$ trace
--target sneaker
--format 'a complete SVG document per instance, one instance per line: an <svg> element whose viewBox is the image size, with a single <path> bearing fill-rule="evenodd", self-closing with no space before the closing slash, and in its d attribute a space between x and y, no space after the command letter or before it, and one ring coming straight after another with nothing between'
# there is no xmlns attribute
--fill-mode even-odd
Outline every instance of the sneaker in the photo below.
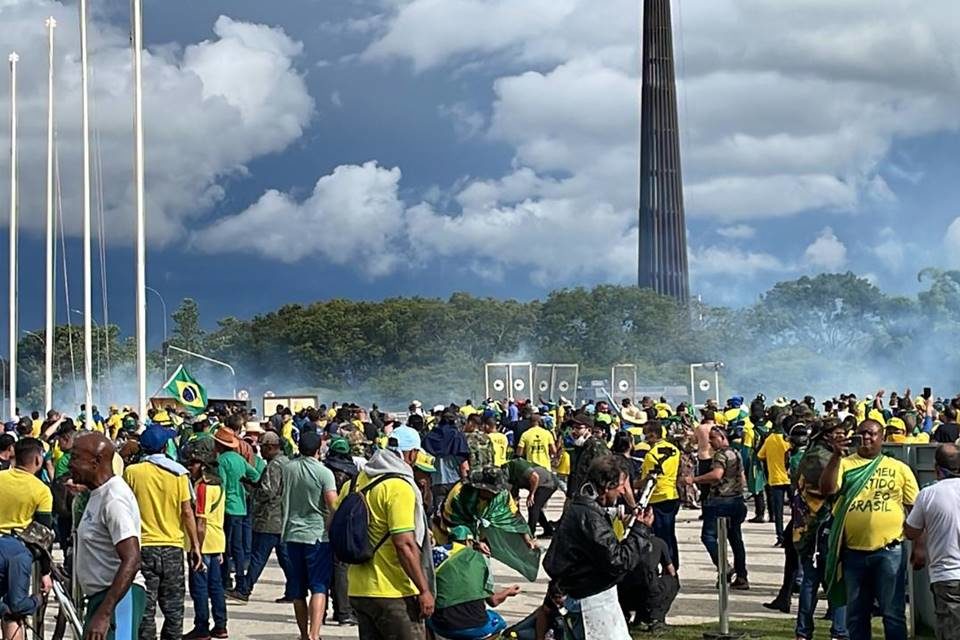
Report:
<svg viewBox="0 0 960 640"><path fill-rule="evenodd" d="M748 520L746 521L749 523L764 523L765 521L763 517L764 516L755 516L755 517Z"/></svg>
<svg viewBox="0 0 960 640"><path fill-rule="evenodd" d="M195 629L182 636L182 640L211 640L211 637L210 633L201 632Z"/></svg>
<svg viewBox="0 0 960 640"><path fill-rule="evenodd" d="M790 610L790 602L782 600L778 598L770 602L762 603L762 606L767 609L781 612L782 613L789 614Z"/></svg>
<svg viewBox="0 0 960 640"><path fill-rule="evenodd" d="M750 589L749 583L747 579L739 576L730 584L730 589L733 590L746 591Z"/></svg>
<svg viewBox="0 0 960 640"><path fill-rule="evenodd" d="M275 603L280 604L288 604L293 602L293 600L284 596L282 596L274 600Z"/></svg>
<svg viewBox="0 0 960 640"><path fill-rule="evenodd" d="M780 540L779 540L775 542L774 547L775 548L783 548L784 544L784 542Z"/></svg>
<svg viewBox="0 0 960 640"><path fill-rule="evenodd" d="M348 617L340 619L337 621L340 626L355 626L359 623L356 618L352 616L348 616Z"/></svg>
<svg viewBox="0 0 960 640"><path fill-rule="evenodd" d="M234 590L230 590L225 592L226 598L239 603L243 604L247 604L249 601L249 596L238 592Z"/></svg>
<svg viewBox="0 0 960 640"><path fill-rule="evenodd" d="M662 621L655 621L646 628L646 632L652 634L656 636L660 636L668 633L671 629L669 625Z"/></svg>
<svg viewBox="0 0 960 640"><path fill-rule="evenodd" d="M228 639L228 632L226 628L214 628L211 632L211 637L215 639Z"/></svg>

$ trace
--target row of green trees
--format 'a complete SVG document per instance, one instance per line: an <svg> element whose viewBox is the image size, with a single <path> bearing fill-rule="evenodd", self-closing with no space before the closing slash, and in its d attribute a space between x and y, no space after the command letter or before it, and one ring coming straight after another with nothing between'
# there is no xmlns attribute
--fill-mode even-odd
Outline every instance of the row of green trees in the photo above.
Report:
<svg viewBox="0 0 960 640"><path fill-rule="evenodd" d="M689 362L724 360L724 393L792 395L853 390L861 393L886 385L935 386L941 393L953 393L960 382L955 344L960 334L960 271L926 271L920 273L921 290L916 297L891 296L854 274L826 274L778 283L751 306L735 309L692 303L688 308L646 289L605 285L555 291L542 300L522 302L455 294L446 300L416 297L369 302L336 299L305 305L290 305L250 319L222 318L207 332L197 302L186 298L172 316L171 344L229 362L237 369L237 385L256 397L267 389L280 393L325 389L335 399L360 399L397 407L416 397L428 401L475 399L482 393L482 364L489 361L575 362L581 364L582 378L605 377L612 362L635 362L644 386L687 384ZM96 394L104 401L131 402L133 343L113 326L98 330L94 346L95 372L100 372ZM82 381L82 333L79 328L57 327L55 366L60 401L73 402L76 397L74 370ZM20 406L39 406L42 395L43 352L41 332L22 338L20 388L25 396ZM235 382L221 369L169 352L170 367L182 361L216 394L229 392ZM150 370L157 387L163 380L164 354L159 350L150 353ZM105 379L108 349L111 377Z"/></svg>

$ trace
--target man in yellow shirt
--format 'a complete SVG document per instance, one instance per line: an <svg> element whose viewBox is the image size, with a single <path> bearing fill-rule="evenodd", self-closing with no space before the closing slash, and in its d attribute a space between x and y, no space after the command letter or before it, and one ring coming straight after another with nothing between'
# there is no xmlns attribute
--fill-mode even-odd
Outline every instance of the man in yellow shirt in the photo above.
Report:
<svg viewBox="0 0 960 640"><path fill-rule="evenodd" d="M145 455L144 461L127 467L123 476L138 502L141 518L141 572L145 581L146 596L144 617L140 629L140 638L153 640L156 636L156 609L158 605L164 618L161 640L178 640L183 636L184 577L184 547L188 543L191 568L199 570L202 565L201 547L198 540L187 469L163 455L167 443L176 433L155 423L146 429L140 439L141 450Z"/></svg>
<svg viewBox="0 0 960 640"><path fill-rule="evenodd" d="M33 556L21 540L11 535L12 531L24 529L34 521L52 528L52 496L48 488L33 475L43 466L43 451L39 441L33 438L23 438L15 444L15 466L0 473L0 567L0 571L5 577L5 592L0 603L4 638L19 638L23 628L23 620L36 611L42 601L40 595L30 595ZM49 574L43 577L44 594L50 587Z"/></svg>
<svg viewBox="0 0 960 640"><path fill-rule="evenodd" d="M506 435L498 430L495 418L491 416L485 419L483 424L484 430L490 441L493 452L493 462L494 466L501 467L507 462L507 453L509 444Z"/></svg>
<svg viewBox="0 0 960 640"><path fill-rule="evenodd" d="M784 505L790 490L790 479L787 467L787 459L790 449L790 444L784 434L782 423L778 423L766 438L757 455L759 459L766 463L767 481L770 491L769 495L770 503L770 514L774 521L776 536L775 547L782 547L784 543Z"/></svg>
<svg viewBox="0 0 960 640"><path fill-rule="evenodd" d="M187 445L184 455L194 487L197 535L202 551L203 567L201 571L191 568L189 575L189 590L195 611L194 630L183 636L184 640L199 640L227 637L227 611L220 559L226 548L224 522L226 497L216 470L217 457L213 440L208 438L193 441ZM211 609L214 623L211 631L210 618Z"/></svg>
<svg viewBox="0 0 960 640"><path fill-rule="evenodd" d="M553 433L541 426L538 414L532 414L531 419L531 425L520 438L516 451L517 457L523 457L532 464L548 469L552 468L552 459L556 457L556 441Z"/></svg>
<svg viewBox="0 0 960 640"><path fill-rule="evenodd" d="M841 593L845 595L847 607L847 626L850 638L871 639L871 619L874 603L878 603L883 620L885 638L906 638L905 595L906 578L902 544L904 521L919 492L917 481L912 470L904 463L882 454L883 427L879 422L867 419L856 428L862 443L853 455L843 457L843 447L836 446L820 478L820 492L826 496L838 494L827 565L826 587L832 602Z"/></svg>
<svg viewBox="0 0 960 640"><path fill-rule="evenodd" d="M673 566L679 569L679 555L676 534L676 519L680 506L677 484L681 455L679 450L671 443L662 437L662 430L659 420L645 424L644 431L645 439L650 448L644 457L640 475L645 479L654 472L658 474L649 504L654 514L653 533L665 542L670 552Z"/></svg>
<svg viewBox="0 0 960 640"><path fill-rule="evenodd" d="M123 422L123 416L116 405L111 405L109 408L109 414L106 423L107 430L109 437L113 440L117 439L117 434Z"/></svg>
<svg viewBox="0 0 960 640"><path fill-rule="evenodd" d="M344 484L339 495L341 501L352 491L362 491L369 485L365 495L368 510L369 542L376 552L367 563L350 565L348 571L348 595L358 620L358 630L360 638L407 640L423 640L425 632L422 620L433 615L435 603L423 566L431 560L426 516L419 491L415 487L412 468L421 446L419 433L409 427L399 427L390 434L387 449L377 449L355 482Z"/></svg>

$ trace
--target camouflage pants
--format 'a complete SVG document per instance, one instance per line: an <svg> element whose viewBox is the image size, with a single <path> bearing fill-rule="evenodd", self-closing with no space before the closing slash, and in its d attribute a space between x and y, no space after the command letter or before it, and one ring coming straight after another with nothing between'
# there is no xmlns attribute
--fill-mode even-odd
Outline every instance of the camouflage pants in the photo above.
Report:
<svg viewBox="0 0 960 640"><path fill-rule="evenodd" d="M145 580L146 599L143 619L140 627L139 640L157 640L156 619L156 610L158 606L164 618L160 640L180 640L183 634L184 601L186 597L184 565L184 552L181 548L164 546L165 547L142 547L141 552L141 572Z"/></svg>

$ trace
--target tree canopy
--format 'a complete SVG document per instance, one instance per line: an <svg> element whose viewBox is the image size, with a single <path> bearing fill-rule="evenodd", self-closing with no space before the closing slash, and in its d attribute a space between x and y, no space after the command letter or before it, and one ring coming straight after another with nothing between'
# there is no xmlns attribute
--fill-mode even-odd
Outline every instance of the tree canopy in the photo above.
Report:
<svg viewBox="0 0 960 640"><path fill-rule="evenodd" d="M222 318L206 331L200 318L214 314L186 298L172 316L171 344L229 362L237 369L237 385L257 397L268 388L280 394L322 389L336 390L339 399L378 401L383 406L404 406L413 397L438 401L479 399L484 362L507 361L579 363L583 379L608 376L612 363L635 362L642 386L689 385L687 365L692 362L724 360L723 393L794 394L873 390L882 385L930 384L952 393L960 381L953 345L960 334L960 271L926 270L919 275L922 289L915 298L889 295L855 273L825 274L777 283L751 306L735 309L691 303L688 307L644 289L608 285L554 291L544 299L525 302L453 294L447 299L412 297L373 302L338 299L291 305L248 319ZM96 394L106 402L132 402L132 342L111 325L93 346L105 388ZM82 386L82 331L57 326L55 372L59 399L70 405ZM20 343L22 408L39 406L42 397L43 351L37 336L25 336ZM222 369L189 358L183 361L214 395L228 392L234 383ZM162 357L156 351L150 356L151 390L162 382ZM108 382L102 356L109 343L112 375ZM181 362L181 354L170 353L171 361Z"/></svg>

